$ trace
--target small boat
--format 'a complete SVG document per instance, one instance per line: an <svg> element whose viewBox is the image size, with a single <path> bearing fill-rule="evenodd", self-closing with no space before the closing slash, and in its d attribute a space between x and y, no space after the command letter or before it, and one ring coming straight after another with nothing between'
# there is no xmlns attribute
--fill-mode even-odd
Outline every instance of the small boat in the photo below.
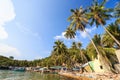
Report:
<svg viewBox="0 0 120 80"><path fill-rule="evenodd" d="M25 70L25 68L23 67L16 67L12 70L17 71L24 72Z"/></svg>

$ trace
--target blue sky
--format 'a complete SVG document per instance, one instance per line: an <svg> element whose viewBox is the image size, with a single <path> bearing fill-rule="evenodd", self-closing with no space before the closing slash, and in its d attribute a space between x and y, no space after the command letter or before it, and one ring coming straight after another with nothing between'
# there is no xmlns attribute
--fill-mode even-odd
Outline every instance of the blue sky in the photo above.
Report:
<svg viewBox="0 0 120 80"><path fill-rule="evenodd" d="M69 23L67 20L67 19L71 14L70 9L73 8L73 9L78 8L81 6L85 8L85 7L89 6L92 1L93 0L0 0L0 5L2 6L0 9L0 55L9 56L14 56L16 60L17 59L23 59L32 60L46 57L50 55L53 48L54 42L56 39L60 39L64 41L67 46L70 46L72 41L78 41L82 42L83 46L84 49L85 47L89 41L87 38L85 33L77 34L77 35L76 39L72 40L68 40L64 38L63 34L69 24ZM91 35L92 36L97 33L102 33L103 31L104 30L100 28L96 29L94 26L91 28L87 28L87 30ZM106 6L107 7L113 7L116 3L119 0L109 0ZM100 3L103 0L99 0Z"/></svg>

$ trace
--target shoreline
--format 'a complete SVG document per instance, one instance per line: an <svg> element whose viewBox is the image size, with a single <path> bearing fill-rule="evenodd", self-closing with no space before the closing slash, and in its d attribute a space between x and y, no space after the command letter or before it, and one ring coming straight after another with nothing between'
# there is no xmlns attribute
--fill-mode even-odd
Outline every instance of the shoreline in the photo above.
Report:
<svg viewBox="0 0 120 80"><path fill-rule="evenodd" d="M66 72L59 72L59 75L71 78L78 80L120 80L120 74L104 73L84 73L82 74L78 73Z"/></svg>
<svg viewBox="0 0 120 80"><path fill-rule="evenodd" d="M87 77L83 74L81 75L77 75L74 73L68 72L70 73L64 72L66 73L61 72L57 74L60 74L58 75L64 76L70 78L72 78L78 80L95 80L93 78Z"/></svg>

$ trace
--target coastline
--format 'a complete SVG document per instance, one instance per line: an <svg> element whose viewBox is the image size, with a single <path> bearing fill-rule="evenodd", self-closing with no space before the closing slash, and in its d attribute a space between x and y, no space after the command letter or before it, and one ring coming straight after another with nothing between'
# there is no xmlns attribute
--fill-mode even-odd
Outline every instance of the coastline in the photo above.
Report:
<svg viewBox="0 0 120 80"><path fill-rule="evenodd" d="M80 75L82 76L78 75L74 74L76 73L72 73L68 72L70 73L64 72L66 73L61 72L57 74L59 74L59 75L71 78L78 80L93 80L95 79L84 76Z"/></svg>
<svg viewBox="0 0 120 80"><path fill-rule="evenodd" d="M77 80L120 80L120 74L104 73L85 73L81 74L79 73L65 72L60 72L59 75L67 77L76 79Z"/></svg>

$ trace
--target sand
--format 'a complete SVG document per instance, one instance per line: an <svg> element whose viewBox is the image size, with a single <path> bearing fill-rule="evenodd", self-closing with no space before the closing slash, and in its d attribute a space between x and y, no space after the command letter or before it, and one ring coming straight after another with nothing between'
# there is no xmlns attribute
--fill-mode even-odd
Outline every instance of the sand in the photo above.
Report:
<svg viewBox="0 0 120 80"><path fill-rule="evenodd" d="M59 74L63 76L64 76L76 79L77 80L120 80L120 74L106 73L82 73L84 74L70 72L60 72Z"/></svg>

